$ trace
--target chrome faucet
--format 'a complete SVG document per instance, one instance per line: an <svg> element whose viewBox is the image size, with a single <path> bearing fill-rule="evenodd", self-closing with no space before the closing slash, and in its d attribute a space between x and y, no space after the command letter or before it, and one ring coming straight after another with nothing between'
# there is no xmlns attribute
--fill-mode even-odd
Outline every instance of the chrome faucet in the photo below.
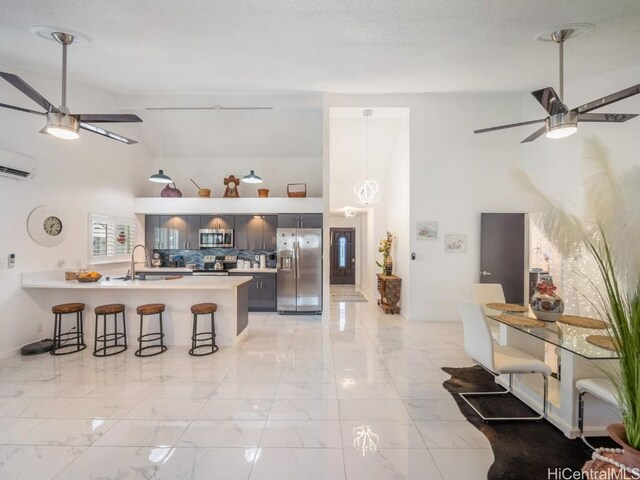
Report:
<svg viewBox="0 0 640 480"><path fill-rule="evenodd" d="M138 247L142 247L144 249L145 253L145 267L149 267L149 260L148 251L145 245L141 244L136 244L138 245L135 245L132 251L131 258L130 273L132 282L134 280L135 280L136 273L135 272L135 263L134 256L135 252Z"/></svg>

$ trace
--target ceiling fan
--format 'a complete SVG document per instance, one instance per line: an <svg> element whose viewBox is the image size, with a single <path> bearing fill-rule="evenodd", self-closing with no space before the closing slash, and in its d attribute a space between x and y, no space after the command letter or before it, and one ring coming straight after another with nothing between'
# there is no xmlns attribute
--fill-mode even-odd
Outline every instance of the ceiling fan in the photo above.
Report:
<svg viewBox="0 0 640 480"><path fill-rule="evenodd" d="M79 135L79 129L83 129L130 145L138 143L136 141L105 129L92 123L114 123L137 122L143 121L136 115L132 114L71 114L66 105L67 63L67 48L74 40L74 34L58 31L49 32L52 38L62 45L62 105L57 108L53 105L39 93L18 76L10 73L0 72L1 77L43 108L45 112L36 111L16 106L0 103L1 107L34 114L46 116L47 124L39 133L47 133L62 139L77 139Z"/></svg>
<svg viewBox="0 0 640 480"><path fill-rule="evenodd" d="M573 109L569 110L563 102L564 63L563 54L563 44L574 33L573 29L559 29L551 34L551 38L559 47L559 96L551 86L531 93L535 98L550 115L545 118L517 123L475 130L475 134L539 123L545 124L520 143L532 142L545 133L548 138L563 138L577 132L579 122L609 122L622 123L639 115L635 114L601 113L589 113L592 111L640 93L640 83L620 91L585 104Z"/></svg>

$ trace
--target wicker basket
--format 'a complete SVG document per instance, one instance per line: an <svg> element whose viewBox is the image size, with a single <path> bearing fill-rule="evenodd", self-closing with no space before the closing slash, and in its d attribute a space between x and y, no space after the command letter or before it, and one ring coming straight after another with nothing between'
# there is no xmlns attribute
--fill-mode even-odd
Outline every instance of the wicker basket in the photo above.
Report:
<svg viewBox="0 0 640 480"><path fill-rule="evenodd" d="M267 198L269 195L269 189L258 189L258 194L259 198Z"/></svg>
<svg viewBox="0 0 640 480"><path fill-rule="evenodd" d="M288 197L295 198L301 198L306 197L307 192L305 183L299 183L295 184L287 184L287 193Z"/></svg>
<svg viewBox="0 0 640 480"><path fill-rule="evenodd" d="M78 282L83 283L93 283L99 281L102 277L103 276L99 275L96 277L87 277L77 276L76 279Z"/></svg>

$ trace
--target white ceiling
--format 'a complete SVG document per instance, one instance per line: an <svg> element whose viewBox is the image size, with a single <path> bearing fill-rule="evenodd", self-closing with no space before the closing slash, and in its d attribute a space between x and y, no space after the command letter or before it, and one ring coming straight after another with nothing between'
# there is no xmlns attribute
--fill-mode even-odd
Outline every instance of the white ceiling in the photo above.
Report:
<svg viewBox="0 0 640 480"><path fill-rule="evenodd" d="M566 48L567 80L640 63L640 0L491 0L407 0L403 1L287 0L274 1L166 0L3 0L0 4L0 64L51 74L60 71L60 47L32 35L28 29L35 25L56 25L83 32L94 38L92 43L71 48L68 68L73 79L121 94L205 94L235 92L341 92L345 93L522 91L552 85L557 81L556 45L533 40L534 34L560 24L580 22L594 23L595 31L571 41Z"/></svg>

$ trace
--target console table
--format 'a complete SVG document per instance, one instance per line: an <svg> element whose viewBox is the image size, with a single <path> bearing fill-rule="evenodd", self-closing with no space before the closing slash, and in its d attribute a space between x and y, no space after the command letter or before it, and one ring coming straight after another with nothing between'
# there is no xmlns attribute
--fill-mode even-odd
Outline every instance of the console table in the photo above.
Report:
<svg viewBox="0 0 640 480"><path fill-rule="evenodd" d="M380 298L377 302L380 307L384 310L385 314L390 314L400 313L400 307L397 305L401 297L401 278L395 275L389 275L377 274L377 283L378 291L380 294Z"/></svg>

